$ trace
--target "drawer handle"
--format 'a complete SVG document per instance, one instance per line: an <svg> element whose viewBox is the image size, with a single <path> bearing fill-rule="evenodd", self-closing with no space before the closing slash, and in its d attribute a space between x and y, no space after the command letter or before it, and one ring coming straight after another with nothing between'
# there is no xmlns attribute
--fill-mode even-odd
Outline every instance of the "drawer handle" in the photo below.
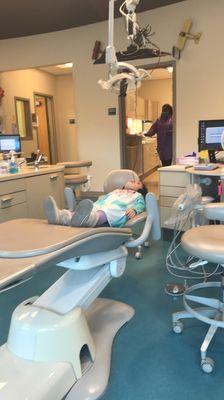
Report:
<svg viewBox="0 0 224 400"><path fill-rule="evenodd" d="M58 177L58 175L51 175L50 178L50 180L56 180Z"/></svg>
<svg viewBox="0 0 224 400"><path fill-rule="evenodd" d="M14 199L12 198L14 197L8 196L6 197L5 197L1 199L1 203L4 203L2 204L9 202L10 202Z"/></svg>

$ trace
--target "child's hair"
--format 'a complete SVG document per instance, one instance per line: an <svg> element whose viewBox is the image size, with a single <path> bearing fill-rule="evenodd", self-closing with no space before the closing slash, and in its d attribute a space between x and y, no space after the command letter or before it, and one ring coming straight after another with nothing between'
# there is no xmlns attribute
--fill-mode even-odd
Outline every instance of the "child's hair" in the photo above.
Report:
<svg viewBox="0 0 224 400"><path fill-rule="evenodd" d="M147 189L145 185L141 180L140 178L140 182L142 183L142 188L137 190L138 193L142 194L142 195L144 198L144 200L147 193ZM124 189L125 189L125 185L121 188Z"/></svg>
<svg viewBox="0 0 224 400"><path fill-rule="evenodd" d="M140 188L137 192L141 194L142 194L142 195L144 198L144 200L147 193L147 189L144 183L142 182L143 187L142 188L141 190Z"/></svg>

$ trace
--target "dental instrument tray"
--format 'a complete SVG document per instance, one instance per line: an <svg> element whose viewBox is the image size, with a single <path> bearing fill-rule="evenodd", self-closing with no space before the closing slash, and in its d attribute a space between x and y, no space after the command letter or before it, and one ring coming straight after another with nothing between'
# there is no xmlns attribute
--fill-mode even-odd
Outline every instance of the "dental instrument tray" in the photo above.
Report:
<svg viewBox="0 0 224 400"><path fill-rule="evenodd" d="M199 164L194 166L194 170L196 170L209 171L214 170L218 168L218 165L212 164Z"/></svg>

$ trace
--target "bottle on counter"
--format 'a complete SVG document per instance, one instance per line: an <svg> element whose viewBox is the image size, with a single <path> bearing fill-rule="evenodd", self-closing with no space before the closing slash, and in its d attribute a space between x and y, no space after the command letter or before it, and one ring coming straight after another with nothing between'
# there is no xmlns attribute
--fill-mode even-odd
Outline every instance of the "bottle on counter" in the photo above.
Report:
<svg viewBox="0 0 224 400"><path fill-rule="evenodd" d="M7 174L8 172L9 166L8 161L3 160L1 161L0 162L0 174Z"/></svg>
<svg viewBox="0 0 224 400"><path fill-rule="evenodd" d="M9 152L11 153L11 158L9 162L9 171L7 171L11 174L17 173L18 171L18 166L15 160L15 158L14 151Z"/></svg>

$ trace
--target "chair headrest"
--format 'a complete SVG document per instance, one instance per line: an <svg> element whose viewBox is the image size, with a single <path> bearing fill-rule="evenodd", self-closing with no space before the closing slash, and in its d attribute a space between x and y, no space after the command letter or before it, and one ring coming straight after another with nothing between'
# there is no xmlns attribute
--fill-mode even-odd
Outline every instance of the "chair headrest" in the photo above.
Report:
<svg viewBox="0 0 224 400"><path fill-rule="evenodd" d="M126 183L126 182L130 180L134 180L139 181L139 177L138 176L134 171L127 169L120 169L116 170L112 170L107 176L103 186L105 194L106 193L108 193L116 189L122 188Z"/></svg>

